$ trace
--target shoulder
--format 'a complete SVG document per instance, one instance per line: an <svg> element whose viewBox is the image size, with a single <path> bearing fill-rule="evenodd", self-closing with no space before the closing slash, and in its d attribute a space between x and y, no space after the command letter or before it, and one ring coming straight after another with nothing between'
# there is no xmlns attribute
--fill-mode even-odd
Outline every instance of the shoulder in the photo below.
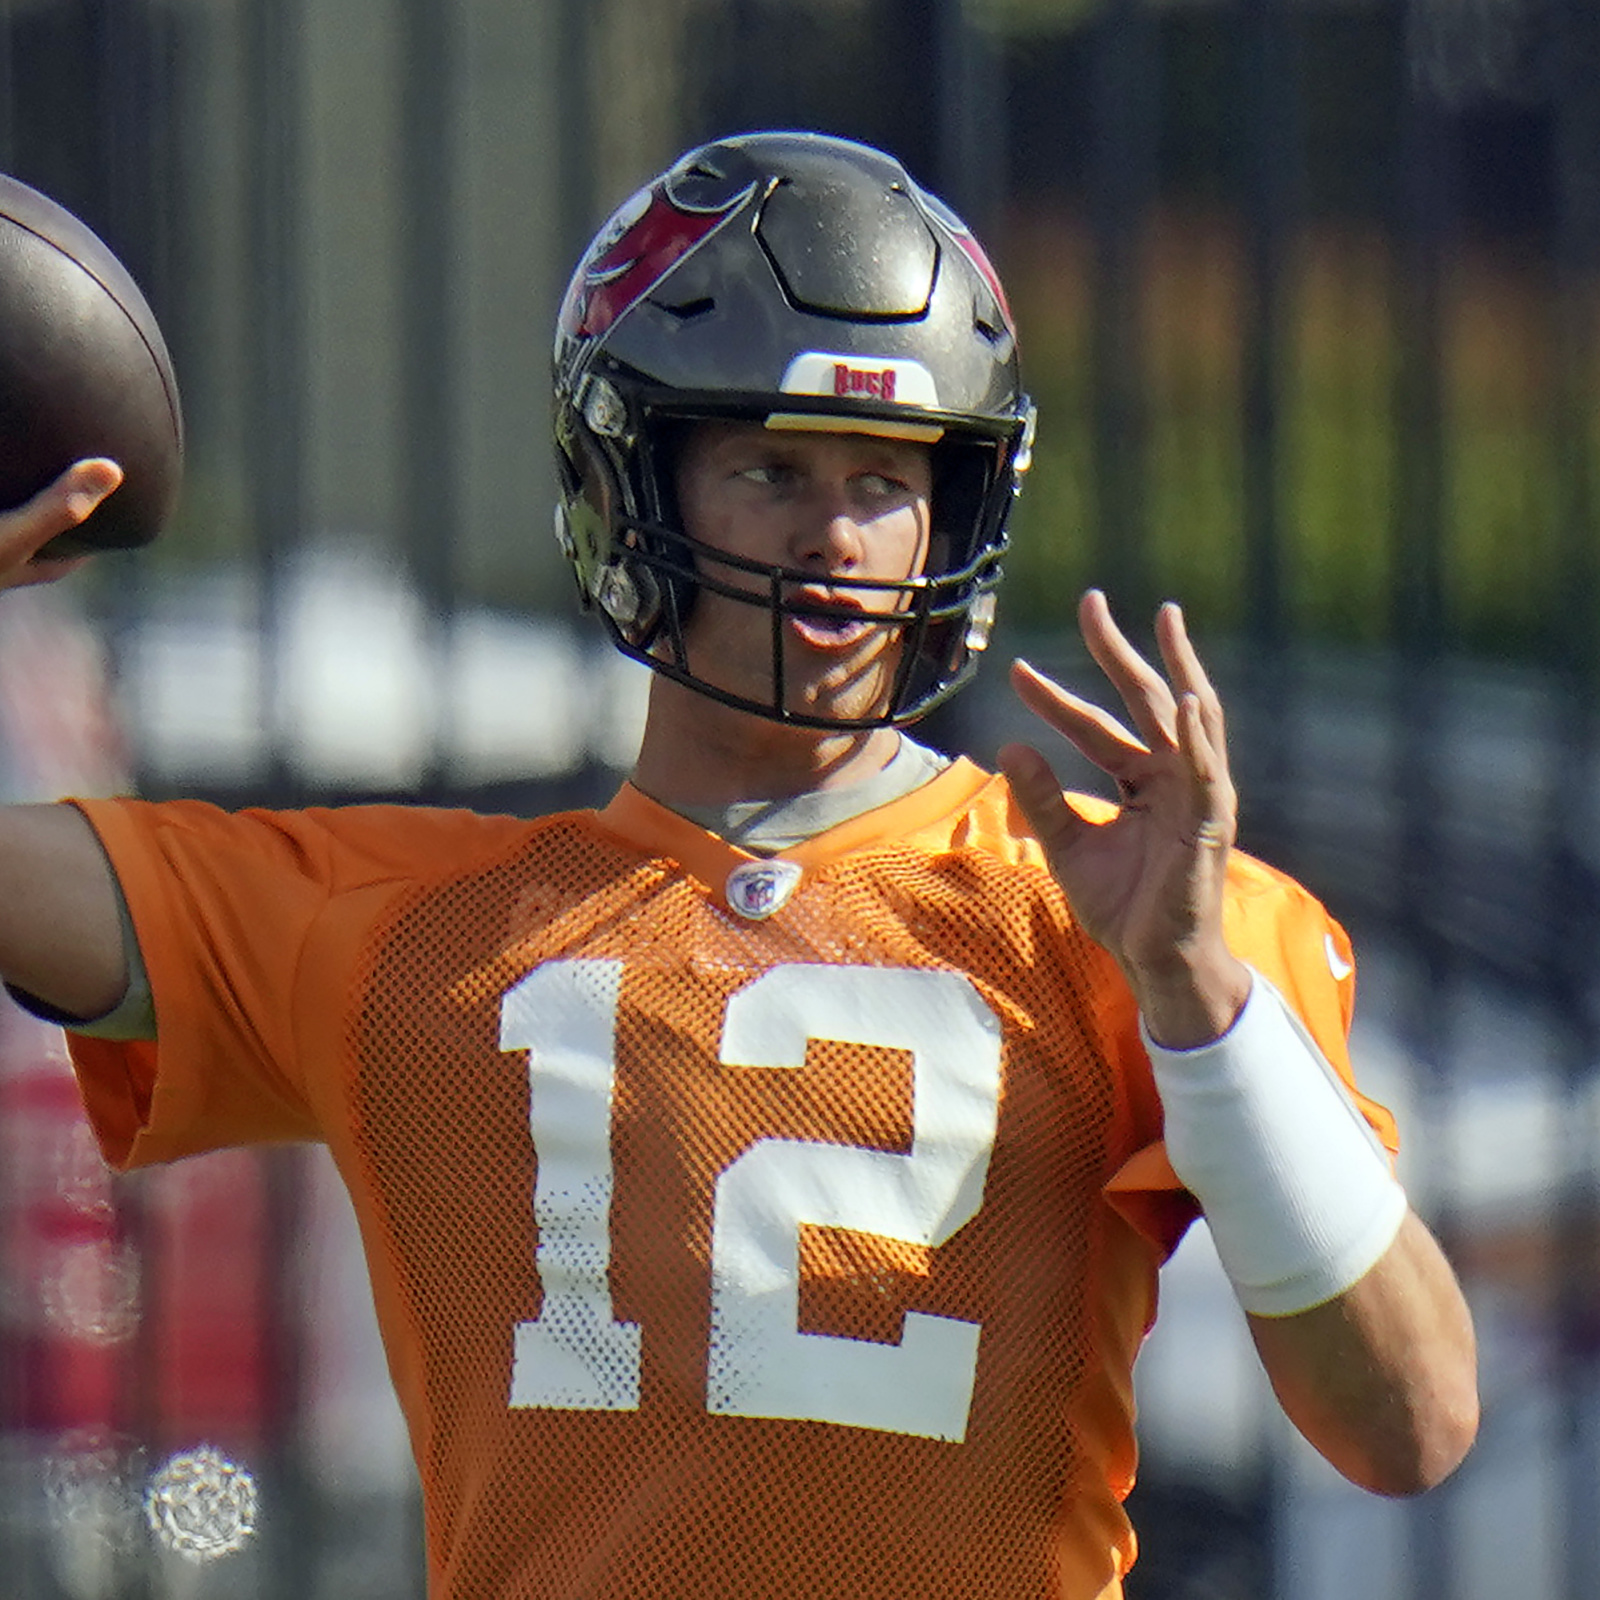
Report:
<svg viewBox="0 0 1600 1600"><path fill-rule="evenodd" d="M1341 968L1348 959L1348 938L1320 900L1293 877L1250 853L1236 849L1230 854L1225 918L1230 937L1252 947L1263 942L1325 950L1324 934L1332 934ZM1048 894L1054 885L1044 854L1003 776L983 774L986 781L974 787L958 813L946 820L947 847L976 849L989 857L1023 869L1037 869ZM1107 823L1117 815L1116 803L1102 797L1065 790L1064 800L1090 823Z"/></svg>
<svg viewBox="0 0 1600 1600"><path fill-rule="evenodd" d="M1004 862L1048 872L1044 854L1004 776L962 762L972 779L960 806L946 820L950 844L956 847L975 849ZM1088 821L1105 822L1115 815L1116 806L1095 796L1066 791L1063 798Z"/></svg>
<svg viewBox="0 0 1600 1600"><path fill-rule="evenodd" d="M364 882L461 872L529 846L539 835L592 826L592 812L559 812L535 820L463 809L392 804L290 809L247 808L235 811L196 800L146 801L121 799L76 802L110 847L136 848L165 858L175 866L251 859L346 888Z"/></svg>
<svg viewBox="0 0 1600 1600"><path fill-rule="evenodd" d="M1246 851L1235 849L1229 854L1228 889L1230 905L1238 914L1309 919L1320 926L1331 921L1329 912L1313 892L1287 873Z"/></svg>

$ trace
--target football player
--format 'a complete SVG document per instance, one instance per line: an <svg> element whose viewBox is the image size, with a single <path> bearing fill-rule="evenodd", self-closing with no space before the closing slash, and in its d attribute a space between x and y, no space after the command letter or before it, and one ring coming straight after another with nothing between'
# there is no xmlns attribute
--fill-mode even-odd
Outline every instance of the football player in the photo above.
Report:
<svg viewBox="0 0 1600 1600"><path fill-rule="evenodd" d="M1222 707L1173 605L1157 615L1158 665L1140 656L1092 591L1077 624L1122 707L1115 715L1017 664L1022 702L1109 774L1117 804L1063 793L1041 752L1010 746L997 776L918 744L906 730L968 678L990 638L1010 508L1033 444L1012 319L990 261L958 219L882 152L816 134L756 133L694 150L622 208L586 252L561 308L554 360L560 534L583 604L654 677L637 767L606 808L528 819L395 806L228 814L203 804L97 800L8 812L0 826L0 972L31 1006L66 1022L85 1100L108 1160L121 1169L251 1141L324 1140L354 1196L390 1363L424 1483L433 1596L755 1600L1103 1600L1118 1595L1136 1545L1121 1505L1133 1479L1132 1362L1154 1313L1159 1265L1204 1212L1278 1397L1303 1434L1348 1478L1384 1495L1421 1492L1457 1466L1477 1427L1473 1330L1453 1273L1393 1176L1394 1124L1354 1088L1347 1048L1354 964L1346 934L1301 887L1236 850ZM115 468L87 462L0 525L6 574L115 485Z"/></svg>

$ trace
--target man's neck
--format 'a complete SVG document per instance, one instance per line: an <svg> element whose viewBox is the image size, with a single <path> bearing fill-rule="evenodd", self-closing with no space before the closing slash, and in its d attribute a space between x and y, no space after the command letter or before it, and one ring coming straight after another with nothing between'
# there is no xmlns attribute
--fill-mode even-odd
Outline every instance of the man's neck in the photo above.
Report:
<svg viewBox="0 0 1600 1600"><path fill-rule="evenodd" d="M892 729L840 732L790 726L729 707L659 676L652 681L648 716L632 778L634 785L669 808L723 806L746 800L780 800L857 783L884 769L899 747L899 735Z"/></svg>

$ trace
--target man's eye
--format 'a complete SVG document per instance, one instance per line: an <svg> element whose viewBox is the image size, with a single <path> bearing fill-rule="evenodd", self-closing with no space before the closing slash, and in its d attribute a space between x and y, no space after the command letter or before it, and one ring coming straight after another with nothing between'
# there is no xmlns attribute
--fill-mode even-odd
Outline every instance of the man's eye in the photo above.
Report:
<svg viewBox="0 0 1600 1600"><path fill-rule="evenodd" d="M875 497L904 497L910 493L909 487L905 482L877 473L862 474L858 481L859 485L866 494Z"/></svg>
<svg viewBox="0 0 1600 1600"><path fill-rule="evenodd" d="M792 476L790 470L780 464L770 463L762 463L744 467L735 475L745 480L765 486L777 486L787 483Z"/></svg>

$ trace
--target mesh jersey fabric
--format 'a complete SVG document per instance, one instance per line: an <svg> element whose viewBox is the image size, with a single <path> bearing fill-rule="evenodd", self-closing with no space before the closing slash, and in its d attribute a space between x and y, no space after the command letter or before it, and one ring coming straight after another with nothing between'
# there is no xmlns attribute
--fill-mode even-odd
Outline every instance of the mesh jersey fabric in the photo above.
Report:
<svg viewBox="0 0 1600 1600"><path fill-rule="evenodd" d="M1134 1478L1131 1363L1154 1313L1157 1268L1194 1215L1160 1148L1160 1113L1130 996L1108 956L1077 929L1004 783L962 760L915 793L783 853L800 874L786 902L758 921L731 909L727 875L752 858L625 786L607 809L528 820L398 806L228 814L198 802L79 801L116 866L151 973L160 1042L70 1039L86 1103L109 1160L125 1168L248 1141L325 1140L355 1199L389 1360L424 1483L430 1592L438 1600L790 1600L1103 1600L1118 1595L1135 1546L1121 1503ZM1334 976L1323 942L1349 962L1346 935L1302 888L1236 853L1227 908L1229 942L1282 989L1345 1079L1352 983ZM1382 1108L1358 1102L1392 1150L1396 1132Z"/></svg>

